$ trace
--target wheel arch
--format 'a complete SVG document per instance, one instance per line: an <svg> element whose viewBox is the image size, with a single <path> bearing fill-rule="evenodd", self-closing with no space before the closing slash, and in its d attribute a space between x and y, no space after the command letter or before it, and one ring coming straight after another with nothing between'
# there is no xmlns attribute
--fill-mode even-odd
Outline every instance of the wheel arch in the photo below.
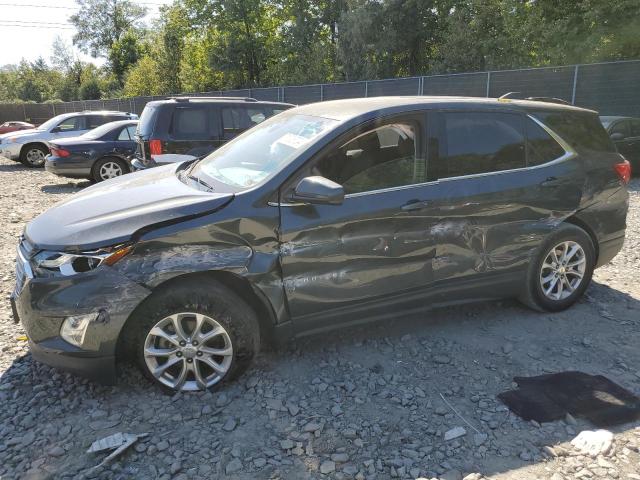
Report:
<svg viewBox="0 0 640 480"><path fill-rule="evenodd" d="M26 143L21 147L20 152L20 156L21 156L26 153L27 147L35 146L39 146L43 148L44 150L48 152L49 150L48 146L42 141L32 141L27 143Z"/></svg>
<svg viewBox="0 0 640 480"><path fill-rule="evenodd" d="M276 324L276 315L267 297L251 285L248 279L232 272L221 270L188 273L173 277L157 285L151 292L130 314L121 329L118 337L116 353L116 358L119 359L128 354L124 340L133 320L140 309L144 308L146 304L158 295L178 284L187 281L196 281L202 284L209 282L216 282L235 292L255 311L258 320L260 331L260 336L267 344L271 341L274 328Z"/></svg>
<svg viewBox="0 0 640 480"><path fill-rule="evenodd" d="M573 225L585 231L591 239L594 248L595 258L595 262L597 262L599 255L599 242L597 236L592 228L583 220L574 214L566 219L565 218L565 222Z"/></svg>

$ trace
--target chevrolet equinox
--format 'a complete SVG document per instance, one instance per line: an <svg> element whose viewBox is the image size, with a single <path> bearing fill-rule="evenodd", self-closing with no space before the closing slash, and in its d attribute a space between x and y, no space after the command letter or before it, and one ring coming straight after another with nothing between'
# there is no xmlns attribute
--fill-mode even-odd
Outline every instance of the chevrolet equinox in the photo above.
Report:
<svg viewBox="0 0 640 480"><path fill-rule="evenodd" d="M439 305L514 296L536 310L551 312L568 308L585 292L595 268L608 262L620 251L624 239L630 165L616 150L594 111L537 101L436 97L382 97L324 102L294 108L262 122L203 159L141 171L92 186L46 211L27 225L18 248L16 288L12 296L15 319L24 325L34 359L110 384L116 380L116 360L133 359L151 380L171 391L204 390L239 376L266 340L275 341L358 322L389 319Z"/></svg>

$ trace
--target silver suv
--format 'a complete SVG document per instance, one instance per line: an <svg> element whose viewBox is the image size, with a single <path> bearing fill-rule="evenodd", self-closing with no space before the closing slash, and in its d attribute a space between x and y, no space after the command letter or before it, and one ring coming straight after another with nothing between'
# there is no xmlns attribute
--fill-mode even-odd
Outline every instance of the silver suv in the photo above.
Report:
<svg viewBox="0 0 640 480"><path fill-rule="evenodd" d="M0 155L15 161L19 161L29 167L40 167L44 165L45 157L49 152L47 141L58 138L77 136L104 124L113 121L132 119L138 119L137 115L130 113L114 111L85 111L62 114L52 118L35 129L25 130L0 135Z"/></svg>

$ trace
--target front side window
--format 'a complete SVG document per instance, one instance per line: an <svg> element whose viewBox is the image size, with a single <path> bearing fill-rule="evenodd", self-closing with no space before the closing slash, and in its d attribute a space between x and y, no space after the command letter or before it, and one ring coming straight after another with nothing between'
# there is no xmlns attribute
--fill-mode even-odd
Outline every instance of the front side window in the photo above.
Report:
<svg viewBox="0 0 640 480"><path fill-rule="evenodd" d="M80 130L83 122L81 117L72 117L66 119L59 123L57 127L59 131L64 132Z"/></svg>
<svg viewBox="0 0 640 480"><path fill-rule="evenodd" d="M551 135L539 125L528 117L526 121L527 151L527 165L532 166L541 165L557 159L564 155L565 151Z"/></svg>
<svg viewBox="0 0 640 480"><path fill-rule="evenodd" d="M196 164L192 172L193 175L200 177L205 181L210 178L241 190L250 188L272 177L280 171L302 151L307 148L329 131L338 125L339 121L322 117L299 115L284 115L271 118L258 125L250 131L227 143Z"/></svg>
<svg viewBox="0 0 640 480"><path fill-rule="evenodd" d="M342 185L346 194L359 193L421 183L425 182L425 162L418 153L418 140L419 124L412 122L398 122L377 127L360 134L328 152L313 166L311 174L322 176Z"/></svg>
<svg viewBox="0 0 640 480"><path fill-rule="evenodd" d="M446 112L441 114L441 119L438 138L439 152L437 163L437 178L456 177L522 168L526 166L525 140L523 130L523 118L520 114L485 112Z"/></svg>

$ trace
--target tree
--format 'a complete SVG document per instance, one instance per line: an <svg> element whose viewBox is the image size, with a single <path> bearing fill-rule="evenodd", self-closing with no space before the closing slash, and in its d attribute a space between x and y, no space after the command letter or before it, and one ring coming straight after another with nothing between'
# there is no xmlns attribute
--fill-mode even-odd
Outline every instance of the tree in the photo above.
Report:
<svg viewBox="0 0 640 480"><path fill-rule="evenodd" d="M81 84L79 90L79 96L81 100L93 100L101 98L101 92L100 85L97 79L91 78Z"/></svg>
<svg viewBox="0 0 640 480"><path fill-rule="evenodd" d="M124 95L129 96L156 95L160 94L160 82L158 65L156 60L149 55L145 55L139 60L135 66L130 69L127 75L124 86Z"/></svg>
<svg viewBox="0 0 640 480"><path fill-rule="evenodd" d="M75 26L77 31L73 38L74 45L78 46L80 50L95 57L108 57L110 49L127 32L138 27L140 20L146 15L146 8L140 6L129 0L76 0L80 10L69 18L70 22Z"/></svg>
<svg viewBox="0 0 640 480"><path fill-rule="evenodd" d="M134 65L142 55L143 48L140 43L139 36L134 30L130 29L122 35L122 37L116 40L111 46L108 53L110 69L116 77L120 84L123 85L125 74L130 67Z"/></svg>

